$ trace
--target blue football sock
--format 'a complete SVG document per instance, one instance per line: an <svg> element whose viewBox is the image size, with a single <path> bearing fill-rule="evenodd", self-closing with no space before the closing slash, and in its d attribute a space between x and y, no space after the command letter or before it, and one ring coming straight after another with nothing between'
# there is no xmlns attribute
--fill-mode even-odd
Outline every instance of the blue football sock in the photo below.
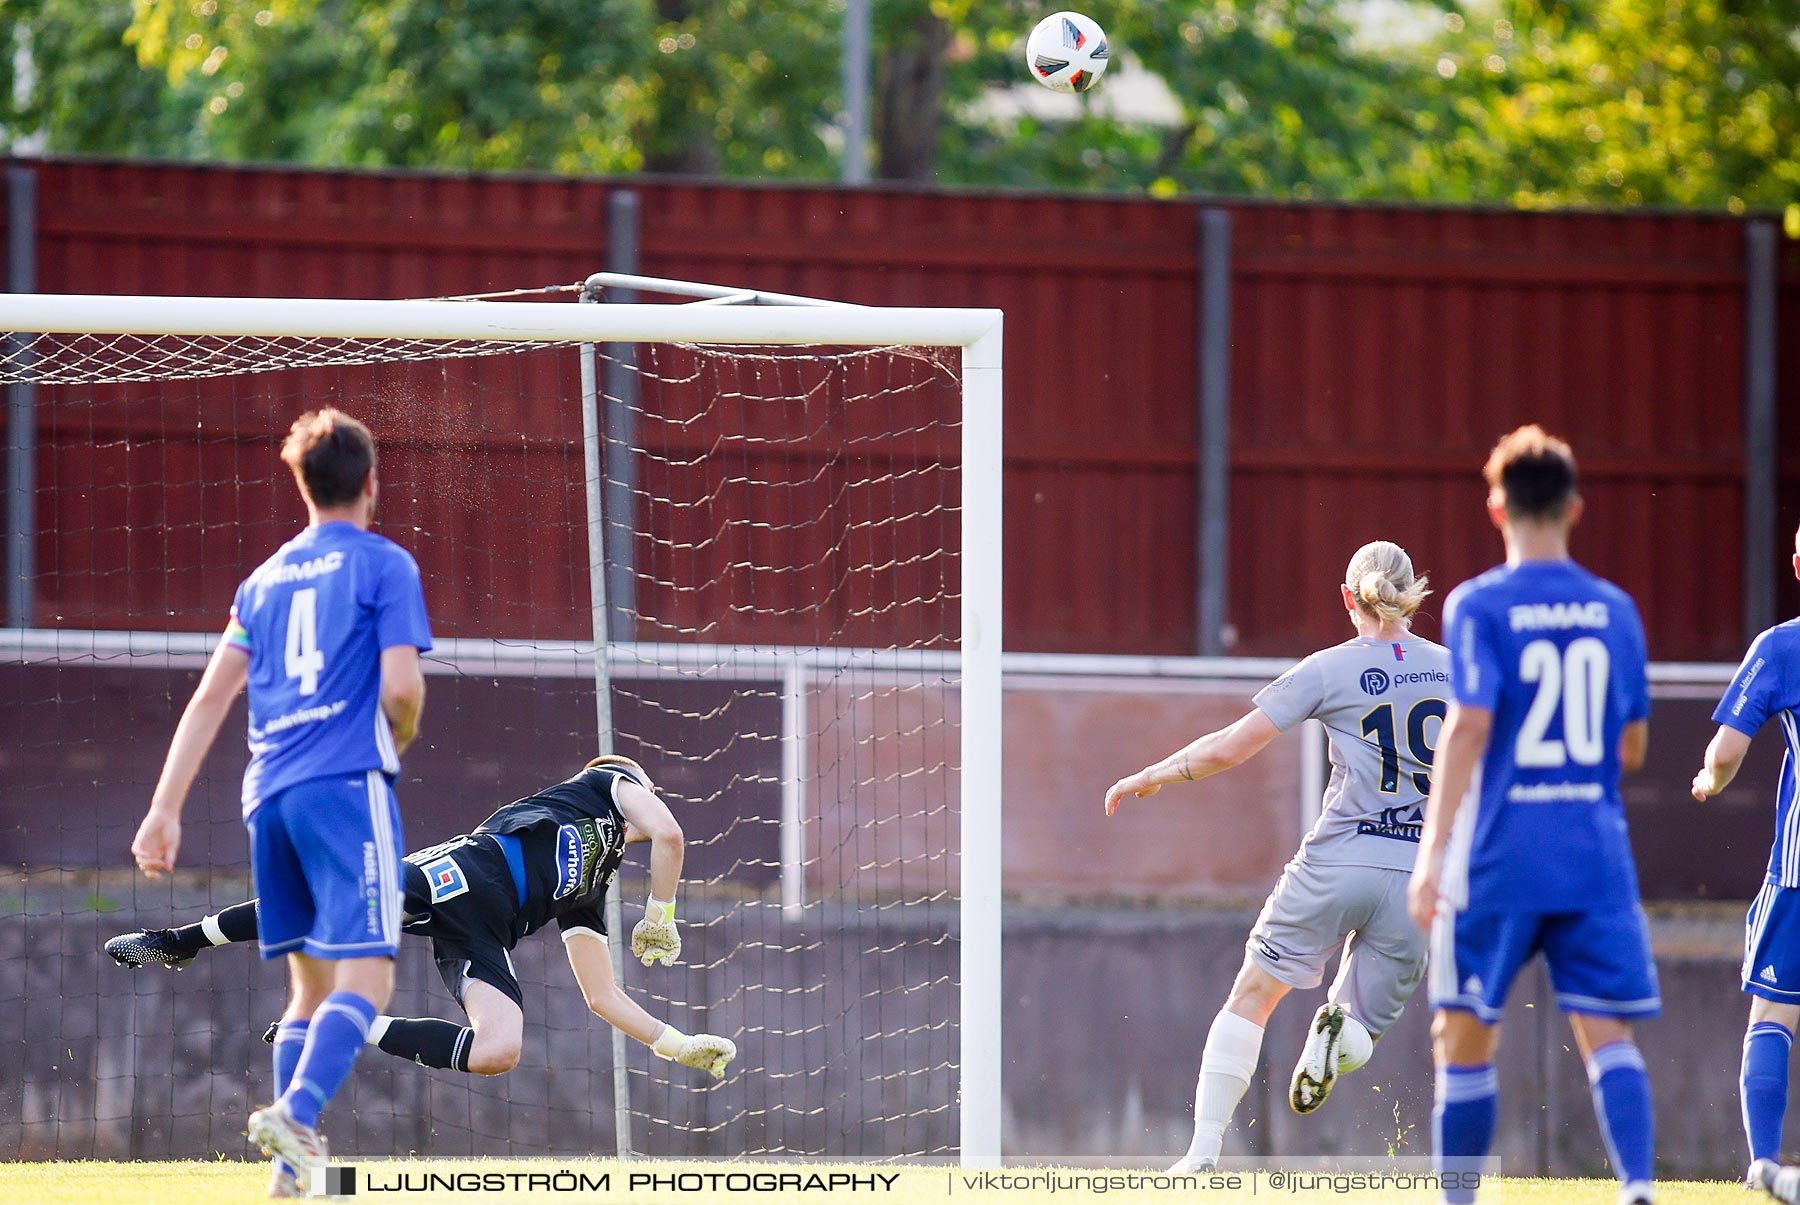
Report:
<svg viewBox="0 0 1800 1205"><path fill-rule="evenodd" d="M1587 1062L1595 1110L1616 1177L1626 1185L1651 1181L1654 1158L1654 1117L1650 1085L1641 1052L1631 1040L1620 1040L1597 1048Z"/></svg>
<svg viewBox="0 0 1800 1205"><path fill-rule="evenodd" d="M1433 1115L1435 1165L1440 1172L1450 1168L1447 1161L1481 1159L1489 1153L1497 1112L1498 1076L1492 1063L1472 1066L1444 1066L1438 1070L1436 1082L1436 1105ZM1458 1187L1445 1189L1445 1200L1452 1205L1467 1205L1475 1199L1475 1189Z"/></svg>
<svg viewBox="0 0 1800 1205"><path fill-rule="evenodd" d="M1760 1159L1778 1160L1787 1099L1790 1053L1793 1035L1780 1023L1764 1021L1752 1024L1745 1035L1740 1078L1742 1117L1752 1161Z"/></svg>
<svg viewBox="0 0 1800 1205"><path fill-rule="evenodd" d="M292 1080L303 1050L308 1030L308 1020L282 1021L277 1028L273 1049L273 1056L275 1076L274 1098L280 1098ZM285 1168L285 1162L277 1159L277 1164Z"/></svg>
<svg viewBox="0 0 1800 1205"><path fill-rule="evenodd" d="M364 1044L369 1027L377 1014L375 1006L365 999L351 992L340 991L330 994L313 1015L303 1051L291 1081L283 1096L297 1122L308 1127L316 1127L321 1111L347 1078Z"/></svg>

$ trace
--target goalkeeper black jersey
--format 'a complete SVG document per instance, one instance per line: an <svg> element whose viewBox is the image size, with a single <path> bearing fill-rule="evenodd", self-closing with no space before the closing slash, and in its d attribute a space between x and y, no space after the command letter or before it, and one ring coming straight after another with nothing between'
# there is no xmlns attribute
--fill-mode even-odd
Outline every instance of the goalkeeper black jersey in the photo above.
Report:
<svg viewBox="0 0 1800 1205"><path fill-rule="evenodd" d="M514 943L556 919L561 930L585 928L605 935L603 904L607 890L619 867L624 851L626 822L614 799L619 783L633 781L629 775L610 767L595 767L497 810L476 828L476 834L507 834L519 839L526 879L526 899L512 922Z"/></svg>

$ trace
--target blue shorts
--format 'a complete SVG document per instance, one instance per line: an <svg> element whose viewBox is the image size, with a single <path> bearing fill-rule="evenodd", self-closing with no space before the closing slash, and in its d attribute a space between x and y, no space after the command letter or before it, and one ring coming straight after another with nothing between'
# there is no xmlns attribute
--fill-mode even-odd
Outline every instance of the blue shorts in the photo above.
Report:
<svg viewBox="0 0 1800 1205"><path fill-rule="evenodd" d="M1432 1007L1473 1012L1485 1025L1497 1023L1518 970L1536 953L1543 953L1558 1006L1566 1012L1630 1019L1647 1019L1660 1014L1661 1006L1647 923L1640 905L1633 904L1566 913L1534 914L1508 910L1451 912L1440 908L1431 933L1428 987Z"/></svg>
<svg viewBox="0 0 1800 1205"><path fill-rule="evenodd" d="M301 782L263 801L247 818L258 903L259 943L264 959L298 951L323 960L395 955L402 921L401 823L394 795L384 774L371 770L365 774L331 776Z"/></svg>
<svg viewBox="0 0 1800 1205"><path fill-rule="evenodd" d="M1800 889L1791 889L1765 883L1751 904L1746 917L1745 955L1741 973L1742 988L1746 993L1779 1003L1800 1003Z"/></svg>

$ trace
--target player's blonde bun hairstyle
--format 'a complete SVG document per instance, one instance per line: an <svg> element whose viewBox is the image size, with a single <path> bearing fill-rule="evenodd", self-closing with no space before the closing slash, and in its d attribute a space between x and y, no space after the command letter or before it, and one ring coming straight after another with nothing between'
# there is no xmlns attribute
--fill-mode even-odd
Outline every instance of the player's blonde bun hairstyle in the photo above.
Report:
<svg viewBox="0 0 1800 1205"><path fill-rule="evenodd" d="M623 755L609 754L593 758L583 768L584 770L600 767L609 767L624 771L648 790L654 790L652 780L642 766L633 759Z"/></svg>
<svg viewBox="0 0 1800 1205"><path fill-rule="evenodd" d="M1345 580L1360 609L1383 625L1409 621L1429 594L1428 578L1415 574L1413 564L1404 549L1391 541L1374 541L1359 548L1350 561Z"/></svg>

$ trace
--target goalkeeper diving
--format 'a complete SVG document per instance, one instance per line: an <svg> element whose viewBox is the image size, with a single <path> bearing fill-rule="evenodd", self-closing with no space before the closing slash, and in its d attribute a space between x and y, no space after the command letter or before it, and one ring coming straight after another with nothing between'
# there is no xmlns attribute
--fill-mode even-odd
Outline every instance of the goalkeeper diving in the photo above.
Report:
<svg viewBox="0 0 1800 1205"><path fill-rule="evenodd" d="M436 1018L376 1017L366 1043L423 1065L491 1076L511 1071L519 1062L523 1033L523 994L509 954L520 940L555 921L588 1008L598 1017L672 1060L721 1078L737 1052L732 1040L709 1034L688 1034L654 1018L617 986L613 973L602 906L627 844L650 841L650 890L644 913L631 932L631 952L647 966L676 963L682 950L674 903L684 857L684 834L643 768L630 758L610 755L595 759L574 776L496 810L472 832L410 855L404 861L404 932L430 938L439 975L468 1018L468 1026ZM121 934L105 942L105 952L130 969L158 962L178 970L211 946L255 941L258 931L256 900L251 899L181 928Z"/></svg>

